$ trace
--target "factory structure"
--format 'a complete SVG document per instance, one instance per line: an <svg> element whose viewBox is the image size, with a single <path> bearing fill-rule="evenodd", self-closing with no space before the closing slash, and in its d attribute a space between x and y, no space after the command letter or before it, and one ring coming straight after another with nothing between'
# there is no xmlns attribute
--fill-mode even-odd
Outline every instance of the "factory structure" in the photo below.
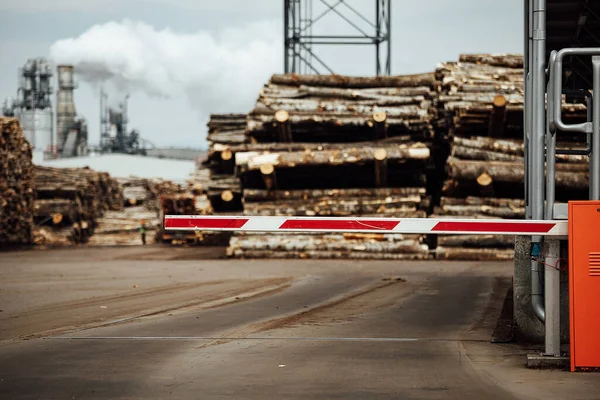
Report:
<svg viewBox="0 0 600 400"><path fill-rule="evenodd" d="M19 71L19 85L16 100L11 99L5 100L2 110L4 115L18 117L20 121L26 138L35 149L48 150L54 142L54 132L53 111L51 97L53 93L52 82L53 72L49 63L42 58L30 59Z"/></svg>
<svg viewBox="0 0 600 400"><path fill-rule="evenodd" d="M127 131L128 118L127 113L127 95L124 101L116 107L109 107L107 94L101 90L100 97L100 129L101 135L99 148L90 147L88 141L88 125L86 119L77 114L74 98L74 91L77 87L74 77L74 67L69 65L57 65L56 70L57 87L55 105L52 100L54 89L53 85L54 69L50 62L43 58L34 58L27 61L23 67L19 69L19 80L16 99L6 99L2 106L2 115L19 118L25 137L35 151L43 152L45 159L76 157L86 156L89 152L133 154L147 155L147 150L155 148L149 141L142 139L137 130Z"/></svg>

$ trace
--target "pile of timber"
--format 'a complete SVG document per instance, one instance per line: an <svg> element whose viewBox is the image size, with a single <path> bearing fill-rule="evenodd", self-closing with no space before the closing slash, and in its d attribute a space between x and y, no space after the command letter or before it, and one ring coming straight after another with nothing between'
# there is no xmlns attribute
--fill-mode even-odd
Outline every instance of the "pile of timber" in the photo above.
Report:
<svg viewBox="0 0 600 400"><path fill-rule="evenodd" d="M249 142L249 138L246 134L246 114L212 114L208 123L208 134L209 150L206 160L201 166L209 170L209 180L207 186L207 191L213 210L218 213L229 212L242 212L242 192L240 182L235 170L235 153L242 147Z"/></svg>
<svg viewBox="0 0 600 400"><path fill-rule="evenodd" d="M215 214L211 200L206 192L195 190L193 186L188 186L187 190L160 196L159 206L161 215L210 215ZM162 225L162 218L155 234L156 241L170 244L218 245L223 246L228 244L231 233L210 231L202 232L198 231L194 232L181 232L165 231Z"/></svg>
<svg viewBox="0 0 600 400"><path fill-rule="evenodd" d="M148 204L133 206L129 206L120 211L109 211L98 221L98 225L93 236L89 240L88 245L104 246L141 245L140 227L142 222L144 222L147 230L147 238L151 238L155 233L161 224L159 213L148 208Z"/></svg>
<svg viewBox="0 0 600 400"><path fill-rule="evenodd" d="M35 166L34 188L36 195L34 210L34 216L37 227L36 244L47 244L87 243L96 228L98 219L108 210L119 210L123 208L123 196L120 184L108 174L96 172L87 168L58 168Z"/></svg>
<svg viewBox="0 0 600 400"><path fill-rule="evenodd" d="M523 59L521 55L507 54L464 54L459 56L459 61L442 63L436 70L437 111L435 127L446 129L450 137L459 136L467 137L480 136L523 139L524 84L523 83ZM572 122L580 120L586 116L586 107L584 102L578 103L563 103L563 121ZM581 136L575 134L575 140L582 140Z"/></svg>
<svg viewBox="0 0 600 400"><path fill-rule="evenodd" d="M520 219L525 217L524 187L523 104L523 80L522 57L515 55L461 55L458 62L444 63L437 69L438 109L437 129L449 146L445 170L446 176L441 189L441 198L434 208L432 217ZM436 256L441 259L503 260L513 258L513 238L494 235L484 236L466 236L441 236L437 238ZM588 156L559 155L557 159L556 176L557 200L585 198L587 192L589 175ZM580 103L563 103L563 117L571 122L582 122L586 116L586 106ZM558 144L559 148L581 148L583 137L578 135L561 136L569 141Z"/></svg>
<svg viewBox="0 0 600 400"><path fill-rule="evenodd" d="M123 203L124 207L134 207L146 204L151 200L150 183L148 179L134 178L119 178L118 180L122 187L123 199Z"/></svg>
<svg viewBox="0 0 600 400"><path fill-rule="evenodd" d="M426 217L431 204L426 187L428 174L431 169L432 105L434 74L369 78L337 76L274 75L261 91L255 106L248 116L246 131L248 143L213 148L214 157L235 159L230 168L241 186L244 215L281 216L316 216L345 217L349 216ZM421 237L406 238L400 235L349 235L276 235L267 239L264 235L245 234L232 237L228 253L233 257L359 258L426 259L429 251Z"/></svg>
<svg viewBox="0 0 600 400"><path fill-rule="evenodd" d="M334 75L298 75L294 74L274 75L261 91L257 103L248 116L247 134L253 142L265 143L272 142L333 142L344 143L387 139L395 141L423 141L429 139L432 133L431 120L434 73L400 76L354 77Z"/></svg>
<svg viewBox="0 0 600 400"><path fill-rule="evenodd" d="M142 245L139 229L143 221L146 227L148 241L152 237L160 237L162 226L162 220L161 216L170 213L210 214L212 210L206 194L195 195L197 188L192 185L185 186L170 181L134 178L120 178L119 181L123 188L123 194L125 206L124 210L107 212L98 222L94 235L89 240L90 245L112 246L119 245Z"/></svg>
<svg viewBox="0 0 600 400"><path fill-rule="evenodd" d="M458 135L475 135L501 137L522 137L523 105L524 93L522 55L460 55L458 62L448 62L440 64L436 71L438 97L437 112L437 126L448 129L449 136Z"/></svg>
<svg viewBox="0 0 600 400"><path fill-rule="evenodd" d="M268 234L243 234L232 237L227 252L228 256L239 258L286 258L315 259L379 259L402 260L421 260L427 257L428 246L422 242L422 237L417 235L381 234L292 234Z"/></svg>
<svg viewBox="0 0 600 400"><path fill-rule="evenodd" d="M13 118L0 117L0 246L29 244L33 242L34 219L33 215L35 195L33 188L33 177L32 150L30 145L24 137L19 121Z"/></svg>

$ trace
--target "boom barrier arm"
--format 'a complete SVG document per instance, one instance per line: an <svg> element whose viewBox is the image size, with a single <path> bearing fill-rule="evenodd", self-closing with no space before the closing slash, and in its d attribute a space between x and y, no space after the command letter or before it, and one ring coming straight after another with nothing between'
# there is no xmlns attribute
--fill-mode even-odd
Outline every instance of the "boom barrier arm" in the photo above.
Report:
<svg viewBox="0 0 600 400"><path fill-rule="evenodd" d="M330 217L287 217L265 216L223 216L167 215L164 219L164 225L165 230L202 231L235 231L258 232L300 232L341 233L345 232L362 233L375 233L434 234L481 234L539 236L568 237L568 221L538 220L463 219L409 218L364 218Z"/></svg>

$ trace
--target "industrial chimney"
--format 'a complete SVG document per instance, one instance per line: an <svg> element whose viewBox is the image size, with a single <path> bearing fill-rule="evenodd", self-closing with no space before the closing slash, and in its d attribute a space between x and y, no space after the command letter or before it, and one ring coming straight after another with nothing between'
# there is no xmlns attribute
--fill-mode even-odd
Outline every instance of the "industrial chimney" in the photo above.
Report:
<svg viewBox="0 0 600 400"><path fill-rule="evenodd" d="M76 111L74 101L73 93L75 86L73 76L73 66L63 65L57 66L58 78L58 84L56 112L57 124L57 138L56 143L59 153L62 151L68 134L75 122L76 116Z"/></svg>

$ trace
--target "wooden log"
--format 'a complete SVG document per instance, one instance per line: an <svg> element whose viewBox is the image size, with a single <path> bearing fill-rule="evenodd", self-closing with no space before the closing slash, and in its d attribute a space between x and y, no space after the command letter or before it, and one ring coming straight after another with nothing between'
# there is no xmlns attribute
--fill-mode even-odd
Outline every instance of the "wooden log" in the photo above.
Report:
<svg viewBox="0 0 600 400"><path fill-rule="evenodd" d="M486 247L501 248L508 248L514 246L514 236L498 235L439 235L437 239L437 245L441 247L486 248Z"/></svg>
<svg viewBox="0 0 600 400"><path fill-rule="evenodd" d="M387 151L383 148L375 149L373 156L375 160L375 187L383 187L388 186L388 181L387 158Z"/></svg>
<svg viewBox="0 0 600 400"><path fill-rule="evenodd" d="M294 167L300 165L308 166L315 165L334 165L351 164L369 161L373 163L375 151L382 147L363 147L359 148L349 148L337 150L323 150L299 152L282 152L262 153L256 152L236 153L236 165L247 170L254 170L259 169L261 165L268 164L278 167ZM424 160L429 158L430 153L428 148L423 144L417 143L409 146L405 145L388 145L383 147L387 154L387 158L388 162L396 162L410 159L419 160Z"/></svg>
<svg viewBox="0 0 600 400"><path fill-rule="evenodd" d="M523 162L523 157L517 155L501 153L502 152L496 152L474 148L454 145L452 146L451 155L456 158L467 160L495 161L516 161Z"/></svg>
<svg viewBox="0 0 600 400"><path fill-rule="evenodd" d="M486 205L494 207L505 207L513 209L519 209L525 207L525 201L521 199L497 198L491 198L477 197L469 196L471 197L463 198L441 197L440 202L440 206L455 205Z"/></svg>
<svg viewBox="0 0 600 400"><path fill-rule="evenodd" d="M215 192L213 191L221 192L225 190L230 190L234 192L241 192L241 184L239 178L232 176L227 176L219 175L217 176L212 176L207 188L209 192Z"/></svg>
<svg viewBox="0 0 600 400"><path fill-rule="evenodd" d="M375 136L377 140L385 139L388 136L387 131L387 126L386 121L387 117L386 113L382 111L378 111L373 114L374 127L376 132Z"/></svg>
<svg viewBox="0 0 600 400"><path fill-rule="evenodd" d="M78 221L82 215L81 205L75 201L67 199L39 199L35 201L34 214L39 224L53 225L57 225L63 222L68 223L72 223Z"/></svg>
<svg viewBox="0 0 600 400"><path fill-rule="evenodd" d="M148 197L148 188L141 186L129 186L123 188L123 192L124 204L126 206L133 206L138 204L142 204Z"/></svg>
<svg viewBox="0 0 600 400"><path fill-rule="evenodd" d="M345 149L354 149L358 147L373 146L373 141L367 141L363 142L341 143L322 142L308 143L303 142L283 143L278 142L272 143L258 143L254 144L230 145L215 144L209 151L209 157L220 157L220 153L226 151L230 151L234 154L248 152L287 152L310 151L329 151ZM407 145L414 144L414 140L409 135L404 136L399 136L391 137L377 141L377 145L383 146L403 144ZM410 142L408 143L400 143L402 142Z"/></svg>
<svg viewBox="0 0 600 400"><path fill-rule="evenodd" d="M213 143L234 144L240 144L249 142L249 137L246 136L244 127L244 129L234 131L222 132L217 132L209 133L207 137L208 141Z"/></svg>
<svg viewBox="0 0 600 400"><path fill-rule="evenodd" d="M506 120L506 110L507 100L505 96L501 95L496 95L492 103L492 112L490 116L490 120L488 128L488 135L491 137L503 137L504 131Z"/></svg>
<svg viewBox="0 0 600 400"><path fill-rule="evenodd" d="M465 63L486 64L486 65L503 67L512 68L523 68L523 56L518 54L461 54L459 57L459 61Z"/></svg>
<svg viewBox="0 0 600 400"><path fill-rule="evenodd" d="M289 121L289 113L285 110L278 110L275 114L275 120L277 121L279 128L279 138L280 142L289 143L293 141L292 136L292 130Z"/></svg>
<svg viewBox="0 0 600 400"><path fill-rule="evenodd" d="M315 199L326 200L334 200L340 198L349 198L353 197L364 198L374 198L401 197L406 197L412 199L416 199L416 195L420 198L425 195L425 188L391 188L369 189L365 188L363 189L327 189L323 190L317 189L295 190L283 191L272 191L256 189L244 189L244 199L246 203L250 202L280 200L300 200L311 201Z"/></svg>
<svg viewBox="0 0 600 400"><path fill-rule="evenodd" d="M398 76L357 77L336 75L320 75L276 74L272 76L270 83L276 84L301 86L300 85L333 87L348 88L364 88L387 87L409 87L432 86L435 80L434 73L425 73L421 74Z"/></svg>
<svg viewBox="0 0 600 400"><path fill-rule="evenodd" d="M383 241L379 240L362 239L356 240L348 239L342 235L301 235L287 234L285 235L253 235L235 236L231 238L230 245L231 249L254 250L283 251L355 251L376 253L380 252L389 253L420 254L428 251L428 246L423 244L421 240L387 240Z"/></svg>
<svg viewBox="0 0 600 400"><path fill-rule="evenodd" d="M372 103L392 103L400 105L402 104L419 103L433 95L432 88L423 86L417 87L391 87L369 88L339 88L312 86L303 85L297 86L282 85L270 83L260 90L260 99L267 102L279 99L325 99L329 100L333 99L360 102L368 101Z"/></svg>
<svg viewBox="0 0 600 400"><path fill-rule="evenodd" d="M438 246L435 251L435 257L439 260L451 260L474 261L503 261L512 260L514 257L514 249L467 248L445 247Z"/></svg>
<svg viewBox="0 0 600 400"><path fill-rule="evenodd" d="M495 181L509 183L523 183L524 179L524 167L522 163L498 162L465 161L454 158L450 158L448 162L449 170L449 176L454 179L468 181L476 181L482 186L486 186ZM575 170L575 172L560 169L562 165L568 166L571 164L557 164L556 182L556 186L560 188L571 189L584 189L588 187L589 183L589 173Z"/></svg>
<svg viewBox="0 0 600 400"><path fill-rule="evenodd" d="M273 164L262 164L259 168L260 171L267 190L277 190L277 178L275 170Z"/></svg>
<svg viewBox="0 0 600 400"><path fill-rule="evenodd" d="M232 250L228 249L226 254L230 257L245 259L346 259L369 260L423 260L428 259L428 253L412 253L408 254L402 253L376 253L358 252L352 251L348 252L344 251L331 251L321 250L297 252L281 251L243 250Z"/></svg>
<svg viewBox="0 0 600 400"><path fill-rule="evenodd" d="M524 218L525 212L524 208L495 207L487 205L446 205L434 208L434 212L439 215L467 216L470 215L486 215L508 219L517 219Z"/></svg>
<svg viewBox="0 0 600 400"><path fill-rule="evenodd" d="M274 215L281 216L285 215L308 216L356 216L368 214L378 214L387 212L389 210L407 216L412 216L417 215L417 206L421 201L420 195L411 195L413 196L399 197L375 198L370 197L364 198L360 197L340 198L314 198L309 201L305 200L279 200L272 202L250 202L246 201L244 205L244 213L247 215Z"/></svg>

